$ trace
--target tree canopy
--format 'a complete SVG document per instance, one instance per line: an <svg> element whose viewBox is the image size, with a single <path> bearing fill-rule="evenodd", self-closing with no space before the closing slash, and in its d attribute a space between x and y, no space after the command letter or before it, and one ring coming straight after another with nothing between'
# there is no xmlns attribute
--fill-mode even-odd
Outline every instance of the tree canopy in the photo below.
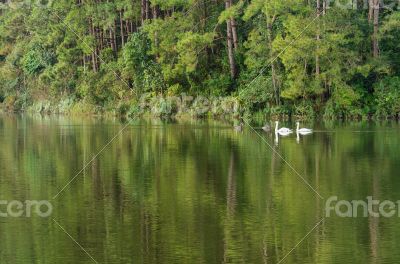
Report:
<svg viewBox="0 0 400 264"><path fill-rule="evenodd" d="M398 1L351 1L347 6L340 1L318 0L167 0L107 0L11 1L1 0L0 7L0 97L4 100L8 98L24 98L22 105L46 98L53 100L72 98L76 101L86 101L102 107L107 107L137 98L146 93L156 96L177 95L183 93L195 96L232 96L238 98L247 113L260 112L264 114L322 115L326 117L398 117L400 112L397 106L400 95L400 43L400 18Z"/></svg>

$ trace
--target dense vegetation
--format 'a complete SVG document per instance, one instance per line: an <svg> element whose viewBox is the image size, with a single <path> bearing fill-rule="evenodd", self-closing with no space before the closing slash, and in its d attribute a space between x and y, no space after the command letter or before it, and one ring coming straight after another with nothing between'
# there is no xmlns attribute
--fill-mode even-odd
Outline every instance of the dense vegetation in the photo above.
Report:
<svg viewBox="0 0 400 264"><path fill-rule="evenodd" d="M72 0L42 1L1 0L0 29L0 97L8 109L24 109L38 102L57 102L60 108L92 106L96 109L117 109L122 113L138 111L140 98L162 98L151 107L164 108L170 96L185 94L195 97L203 96L209 98L224 97L240 101L242 112L275 115L319 116L327 118L398 117L400 113L400 17L398 1L360 0L339 1L321 0L134 0ZM202 102L196 101L192 104L198 106Z"/></svg>

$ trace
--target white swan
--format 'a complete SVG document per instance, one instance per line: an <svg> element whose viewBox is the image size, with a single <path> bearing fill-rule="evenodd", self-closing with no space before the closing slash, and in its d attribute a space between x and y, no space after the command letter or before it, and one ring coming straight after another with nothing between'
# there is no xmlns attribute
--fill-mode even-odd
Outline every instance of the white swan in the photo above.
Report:
<svg viewBox="0 0 400 264"><path fill-rule="evenodd" d="M283 127L284 128L279 128L278 130L278 126L279 122L277 120L275 123L275 133L283 136L286 136L294 132L291 129Z"/></svg>
<svg viewBox="0 0 400 264"><path fill-rule="evenodd" d="M262 130L266 131L264 132L269 132L271 129L270 125L268 123L266 124L262 127Z"/></svg>
<svg viewBox="0 0 400 264"><path fill-rule="evenodd" d="M243 130L243 125L244 125L242 121L239 125L235 125L234 128L234 130L238 132L242 132Z"/></svg>
<svg viewBox="0 0 400 264"><path fill-rule="evenodd" d="M308 128L299 128L300 124L299 122L296 122L297 127L296 129L296 133L303 135L305 135L313 133L313 130Z"/></svg>

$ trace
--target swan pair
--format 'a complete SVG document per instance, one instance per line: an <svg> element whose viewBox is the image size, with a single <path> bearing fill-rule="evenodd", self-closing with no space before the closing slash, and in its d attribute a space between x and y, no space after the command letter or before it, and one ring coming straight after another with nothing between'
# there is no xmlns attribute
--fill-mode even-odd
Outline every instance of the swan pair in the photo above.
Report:
<svg viewBox="0 0 400 264"><path fill-rule="evenodd" d="M279 123L277 120L275 123L275 133L280 135L282 136L286 136L294 132L292 130L288 128L283 127L278 129ZM299 128L300 125L299 122L296 122L297 127L296 128L296 133L298 134L305 135L310 134L313 132L312 129L306 128Z"/></svg>

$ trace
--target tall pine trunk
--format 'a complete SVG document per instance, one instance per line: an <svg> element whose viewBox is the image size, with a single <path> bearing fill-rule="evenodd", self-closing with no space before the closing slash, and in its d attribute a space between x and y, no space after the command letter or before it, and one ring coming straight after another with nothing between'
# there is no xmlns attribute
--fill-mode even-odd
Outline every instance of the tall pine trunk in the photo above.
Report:
<svg viewBox="0 0 400 264"><path fill-rule="evenodd" d="M232 79L235 79L236 75L236 68L234 54L233 47L232 28L231 21L229 18L226 22L227 26L227 42L228 56L230 68L230 74ZM227 10L230 6L230 0L225 0L225 6Z"/></svg>
<svg viewBox="0 0 400 264"><path fill-rule="evenodd" d="M319 56L318 51L319 53L320 37L320 21L319 17L321 14L320 9L321 5L320 4L320 0L317 0L316 5L317 3L316 9L317 7L317 14L318 18L317 23L317 34L316 38L317 42L316 54L315 58L316 68L315 73L317 78L319 78L320 72L320 67Z"/></svg>
<svg viewBox="0 0 400 264"><path fill-rule="evenodd" d="M122 47L125 45L124 32L123 14L123 10L121 10L120 13L120 29L121 39L121 43Z"/></svg>
<svg viewBox="0 0 400 264"><path fill-rule="evenodd" d="M117 52L115 44L114 36L112 28L110 26L109 30L110 46L113 51L114 56L116 56Z"/></svg>
<svg viewBox="0 0 400 264"><path fill-rule="evenodd" d="M374 9L373 5L374 7L374 0L368 0L369 11L368 14L368 20L371 24L373 17Z"/></svg>
<svg viewBox="0 0 400 264"><path fill-rule="evenodd" d="M275 101L276 105L280 105L280 94L278 82L278 79L276 71L276 64L274 60L275 56L274 52L273 51L273 44L272 46L273 40L273 34L272 27L276 18L275 16L270 20L272 21L267 21L267 33L268 45L270 52L270 57L272 61L271 64L271 71L272 83L275 95Z"/></svg>
<svg viewBox="0 0 400 264"><path fill-rule="evenodd" d="M153 17L153 19L158 19L159 9L158 11L158 6L156 5L154 5L152 9ZM158 46L158 34L157 30L154 34L154 44L157 48ZM159 58L159 54L156 54L156 57Z"/></svg>
<svg viewBox="0 0 400 264"><path fill-rule="evenodd" d="M237 28L237 24L235 18L232 17L230 20L232 32L232 36L234 48L236 51L238 48L238 41ZM229 6L230 8L233 4L233 0L229 0Z"/></svg>
<svg viewBox="0 0 400 264"><path fill-rule="evenodd" d="M112 33L113 35L112 40L114 44L115 49L116 53L118 51L117 38L117 23L115 19L114 22Z"/></svg>
<svg viewBox="0 0 400 264"><path fill-rule="evenodd" d="M373 57L375 58L379 57L379 45L378 41L379 25L379 16L380 0L374 0L373 13L373 28L374 26L373 34Z"/></svg>
<svg viewBox="0 0 400 264"><path fill-rule="evenodd" d="M150 5L149 0L145 0L145 17L146 21L148 19L150 19Z"/></svg>
<svg viewBox="0 0 400 264"><path fill-rule="evenodd" d="M92 67L94 72L97 72L98 65L97 62L97 39L95 29L95 25L94 27L93 21L91 18L89 22L90 27L89 28L91 36L93 36L94 40L96 46L94 47L93 47L91 56L92 60Z"/></svg>
<svg viewBox="0 0 400 264"><path fill-rule="evenodd" d="M150 5L149 0L141 0L141 17L142 27L145 21L145 20L150 19Z"/></svg>
<svg viewBox="0 0 400 264"><path fill-rule="evenodd" d="M141 0L141 23L143 27L144 23L144 22L146 18L146 12L145 14L146 10L145 12L146 6L146 0Z"/></svg>

